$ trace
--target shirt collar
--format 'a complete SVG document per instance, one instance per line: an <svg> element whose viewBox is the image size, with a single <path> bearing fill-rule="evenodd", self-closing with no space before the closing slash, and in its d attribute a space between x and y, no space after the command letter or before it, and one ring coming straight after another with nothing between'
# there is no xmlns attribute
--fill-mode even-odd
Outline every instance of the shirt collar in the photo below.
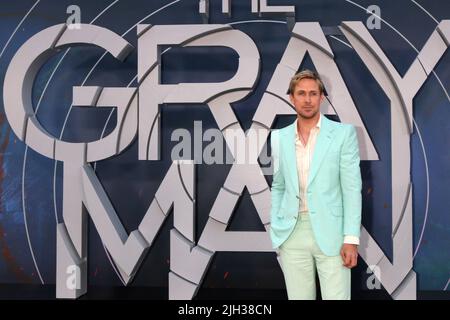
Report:
<svg viewBox="0 0 450 320"><path fill-rule="evenodd" d="M322 118L322 114L320 113L319 119L315 127L316 128L320 130L321 126ZM295 134L297 139L299 138L298 135L297 127L298 119L299 118L296 118L294 126L295 128Z"/></svg>

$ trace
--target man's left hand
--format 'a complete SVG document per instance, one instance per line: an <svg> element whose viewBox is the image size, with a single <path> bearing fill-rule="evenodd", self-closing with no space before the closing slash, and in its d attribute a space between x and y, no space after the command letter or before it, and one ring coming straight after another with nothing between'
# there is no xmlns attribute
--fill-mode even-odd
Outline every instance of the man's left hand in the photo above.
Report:
<svg viewBox="0 0 450 320"><path fill-rule="evenodd" d="M357 265L358 255L357 245L353 244L344 243L341 249L340 253L343 260L343 265L348 268L352 268L356 266Z"/></svg>

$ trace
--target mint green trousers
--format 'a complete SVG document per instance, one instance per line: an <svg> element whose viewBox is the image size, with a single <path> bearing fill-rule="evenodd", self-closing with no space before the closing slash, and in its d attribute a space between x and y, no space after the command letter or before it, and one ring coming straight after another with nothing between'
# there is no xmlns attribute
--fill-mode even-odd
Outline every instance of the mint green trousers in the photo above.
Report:
<svg viewBox="0 0 450 320"><path fill-rule="evenodd" d="M299 214L295 228L290 236L280 247L279 252L289 300L312 300L316 299L316 269L318 273L322 300L349 300L351 292L351 270L343 265L342 257L340 255L336 256L328 256L324 255L316 243L312 228L309 219L309 214Z"/></svg>

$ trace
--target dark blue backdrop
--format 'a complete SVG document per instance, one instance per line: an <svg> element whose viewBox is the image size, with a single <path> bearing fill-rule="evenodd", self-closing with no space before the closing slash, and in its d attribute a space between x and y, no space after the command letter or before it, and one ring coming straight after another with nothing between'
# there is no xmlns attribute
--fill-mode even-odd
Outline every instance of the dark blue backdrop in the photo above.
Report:
<svg viewBox="0 0 450 320"><path fill-rule="evenodd" d="M55 283L56 221L61 221L62 207L62 166L29 149L11 132L0 101L0 283L51 284ZM435 69L442 84L433 76L429 77L414 100L414 118L416 123L411 141L412 163L415 270L420 291L447 291L450 272L450 225L448 188L450 184L450 101L448 95L450 80L450 59L447 51ZM65 22L68 16L66 9L71 3L81 7L81 22L89 23L108 6L113 4L96 19L95 24L111 29L137 47L136 28L130 29L138 22L153 24L202 24L197 0L164 1L158 0L112 1L20 0L0 2L0 78L2 91L4 75L12 56L28 38L47 27ZM380 161L362 161L363 187L363 223L385 252L392 257L391 228L390 109L388 100L354 50L333 38L326 37L335 54L335 60L378 152ZM423 9L412 1L283 0L269 2L275 4L296 4L296 21L318 21L323 26L337 26L343 21L366 21L369 15L355 4L365 7L376 3L381 9L381 17L392 26L382 23L381 30L369 30L402 76L417 55L412 46L420 50L437 25L435 20L450 19L450 3L446 1L420 1ZM128 232L135 229L142 218L170 164L171 134L175 128L186 128L192 132L195 120L202 121L203 130L218 127L206 105L172 105L162 110L162 162L137 161L137 141L127 150L117 157L97 163L96 171ZM72 99L72 87L80 84L123 87L128 85L137 73L137 51L122 63L108 55L95 66L103 51L97 48L79 47L64 51L50 59L39 73L33 92L33 101L40 120L48 131L56 136L60 136ZM285 20L280 16L260 18L250 12L250 1L232 1L232 17L221 14L220 1L211 1L210 23L236 23L232 26L248 34L257 44L262 60L262 71L256 90L246 99L232 106L244 130L249 128L256 108L290 37L286 24L275 22ZM204 288L284 289L284 284L274 253L217 253L199 292L200 297ZM230 78L237 68L236 55L230 49L172 49L163 56L163 83L220 81ZM167 288L169 265L169 232L173 222L171 216L166 222L131 286ZM201 233L215 198L229 170L229 165L197 165L197 234ZM97 140L101 134L110 110L82 110L73 108L62 136L66 141ZM90 224L89 251L89 285L121 286L94 227ZM232 217L230 230L263 230L247 191ZM361 259L359 267L353 271L355 292L363 292L368 275ZM276 127L283 127L295 118L286 116L277 118ZM106 133L115 127L114 115L107 127ZM307 58L302 65L314 68L312 62ZM397 32L401 33L410 43L406 42Z"/></svg>

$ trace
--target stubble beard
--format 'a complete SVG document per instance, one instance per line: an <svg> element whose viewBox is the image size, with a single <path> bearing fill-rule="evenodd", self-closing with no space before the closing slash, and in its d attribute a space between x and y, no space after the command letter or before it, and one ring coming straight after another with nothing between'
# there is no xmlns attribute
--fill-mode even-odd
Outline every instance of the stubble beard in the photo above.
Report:
<svg viewBox="0 0 450 320"><path fill-rule="evenodd" d="M311 113L312 114L302 112L302 111L301 109L298 113L298 117L299 116L304 119L307 120L311 119L315 117L319 111L317 109L315 112Z"/></svg>

